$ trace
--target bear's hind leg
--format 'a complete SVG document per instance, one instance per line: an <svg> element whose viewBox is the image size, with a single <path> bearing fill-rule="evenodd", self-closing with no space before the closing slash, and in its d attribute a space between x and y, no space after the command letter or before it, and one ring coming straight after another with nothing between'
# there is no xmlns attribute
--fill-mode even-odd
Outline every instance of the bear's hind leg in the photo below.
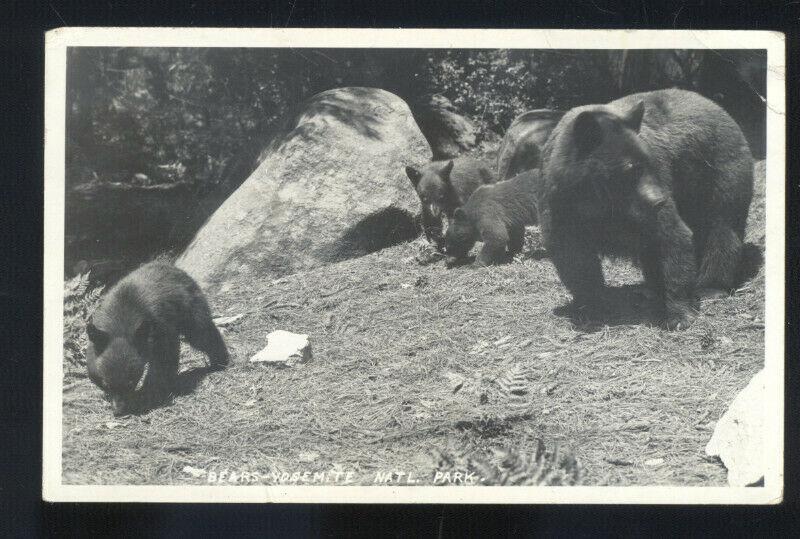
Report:
<svg viewBox="0 0 800 539"><path fill-rule="evenodd" d="M524 241L525 231L524 227L519 227L511 229L509 236L508 253L512 256L522 251L524 245Z"/></svg>
<svg viewBox="0 0 800 539"><path fill-rule="evenodd" d="M191 323L185 332L185 336L190 345L198 350L207 354L212 368L221 368L227 365L229 360L229 354L224 341L218 329L213 322L207 305L203 301L203 305L195 304L194 311L191 316Z"/></svg>
<svg viewBox="0 0 800 539"><path fill-rule="evenodd" d="M711 227L707 235L703 251L697 282L698 291L704 295L714 295L714 291L730 291L735 285L736 276L740 264L742 252L742 241L740 237L731 226L723 222L716 222Z"/></svg>
<svg viewBox="0 0 800 539"><path fill-rule="evenodd" d="M227 348L219 331L210 319L202 326L194 328L191 333L186 336L189 343L195 348L207 354L212 368L223 368L229 363L229 356Z"/></svg>

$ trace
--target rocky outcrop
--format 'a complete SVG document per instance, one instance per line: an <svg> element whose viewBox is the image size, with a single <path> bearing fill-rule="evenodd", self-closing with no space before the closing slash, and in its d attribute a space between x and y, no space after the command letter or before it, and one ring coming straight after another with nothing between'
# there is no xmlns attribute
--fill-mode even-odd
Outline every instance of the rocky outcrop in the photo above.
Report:
<svg viewBox="0 0 800 539"><path fill-rule="evenodd" d="M258 167L207 221L176 263L205 286L213 288L232 279L272 278L317 266L336 258L336 246L364 219L382 211L396 220L398 214L410 222L418 211L417 196L405 176L404 165L428 161L432 153L404 101L389 92L370 88L342 88L324 92L310 99L290 118L268 146Z"/></svg>
<svg viewBox="0 0 800 539"><path fill-rule="evenodd" d="M444 96L435 94L413 100L411 105L414 117L420 129L426 138L432 150L434 160L441 160L453 158L476 146L476 128L472 121L458 113L454 105Z"/></svg>

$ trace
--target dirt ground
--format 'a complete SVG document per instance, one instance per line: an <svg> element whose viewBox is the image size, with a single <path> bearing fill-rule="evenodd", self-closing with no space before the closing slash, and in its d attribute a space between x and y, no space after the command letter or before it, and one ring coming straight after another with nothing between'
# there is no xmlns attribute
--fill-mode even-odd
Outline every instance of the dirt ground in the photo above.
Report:
<svg viewBox="0 0 800 539"><path fill-rule="evenodd" d="M203 356L184 346L182 390L172 403L143 415L113 418L99 391L86 378L67 372L63 396L63 482L70 484L207 484L209 472L250 473L247 482L274 483L271 473L354 471L353 482L372 485L376 471L414 471L421 484L433 482L438 450L487 453L502 448L530 452L539 441L571 451L581 466L583 485L726 485L726 472L721 463L703 455L715 423L737 393L762 366L764 357L764 267L730 297L704 301L698 321L688 330L669 332L652 325L639 271L625 260L605 261L606 276L618 299L605 321L587 324L561 313L569 299L533 228L525 252L509 265L479 269L470 265L447 269L441 260L423 266L417 259L427 248L420 240L356 259L272 281L240 284L209 298L217 316L245 314L224 333L235 363L227 370L205 375ZM277 328L310 335L312 361L289 369L247 362L265 344L265 335ZM750 216L747 241L764 248L763 163L758 166L756 194Z"/></svg>

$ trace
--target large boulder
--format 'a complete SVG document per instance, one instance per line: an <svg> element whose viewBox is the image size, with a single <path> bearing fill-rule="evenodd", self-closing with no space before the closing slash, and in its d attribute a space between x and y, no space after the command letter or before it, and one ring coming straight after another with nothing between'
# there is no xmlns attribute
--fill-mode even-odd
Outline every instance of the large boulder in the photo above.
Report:
<svg viewBox="0 0 800 539"><path fill-rule="evenodd" d="M414 117L432 149L434 160L440 160L451 159L472 148L476 145L476 128L472 121L460 114L452 102L442 95L435 94L421 97L414 100L411 106Z"/></svg>
<svg viewBox="0 0 800 539"><path fill-rule="evenodd" d="M189 273L203 285L212 289L231 279L273 278L321 265L337 257L334 251L364 218L382 215L411 222L419 207L417 195L405 176L404 165L429 161L431 151L404 101L389 92L370 88L342 88L323 92L310 99L291 117L271 142L257 168L210 217L178 260L177 265ZM354 242L345 240L343 250Z"/></svg>

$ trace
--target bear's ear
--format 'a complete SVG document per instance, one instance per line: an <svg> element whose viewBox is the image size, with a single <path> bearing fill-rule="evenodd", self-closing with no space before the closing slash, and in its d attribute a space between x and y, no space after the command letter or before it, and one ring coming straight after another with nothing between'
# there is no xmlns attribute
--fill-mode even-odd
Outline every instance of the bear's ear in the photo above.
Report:
<svg viewBox="0 0 800 539"><path fill-rule="evenodd" d="M459 207L454 210L453 216L454 220L465 220L466 218L466 214L463 209L462 207Z"/></svg>
<svg viewBox="0 0 800 539"><path fill-rule="evenodd" d="M95 326L91 317L87 322L86 329L89 340L98 348L103 348L108 340L108 334L102 331Z"/></svg>
<svg viewBox="0 0 800 539"><path fill-rule="evenodd" d="M414 187L416 188L421 178L421 174L419 170L412 166L406 166L405 169L407 175Z"/></svg>
<svg viewBox="0 0 800 539"><path fill-rule="evenodd" d="M453 169L454 165L454 164L453 160L451 160L441 169L440 174L443 180L449 182L450 178L450 175Z"/></svg>
<svg viewBox="0 0 800 539"><path fill-rule="evenodd" d="M573 130L576 147L580 156L584 156L590 152L601 143L603 134L602 128L599 124L595 115L592 111L583 111L576 116L574 123Z"/></svg>
<svg viewBox="0 0 800 539"><path fill-rule="evenodd" d="M490 184L494 182L494 177L493 173L489 170L485 168L480 168L479 171L483 184Z"/></svg>
<svg viewBox="0 0 800 539"><path fill-rule="evenodd" d="M638 133L640 130L644 112L644 102L641 100L636 103L622 116L623 122L627 127Z"/></svg>

